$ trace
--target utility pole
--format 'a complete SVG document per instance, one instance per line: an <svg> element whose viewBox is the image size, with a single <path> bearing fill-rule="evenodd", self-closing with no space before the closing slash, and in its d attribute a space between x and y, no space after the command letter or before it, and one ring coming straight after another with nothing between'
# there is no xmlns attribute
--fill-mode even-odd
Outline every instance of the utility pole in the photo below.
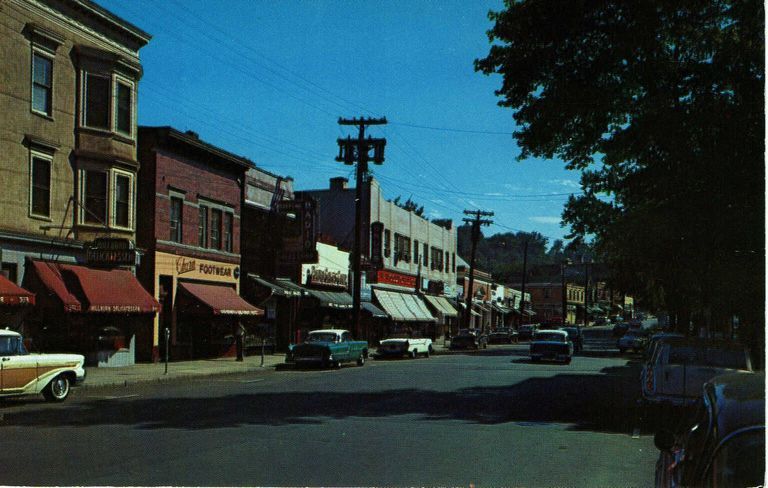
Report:
<svg viewBox="0 0 768 488"><path fill-rule="evenodd" d="M566 280L565 273L568 262L569 261L565 260L561 263L561 290L562 298L561 296L562 306L562 311L561 313L563 326L567 325L566 321L567 315L567 293Z"/></svg>
<svg viewBox="0 0 768 488"><path fill-rule="evenodd" d="M377 119L360 117L349 119L339 118L338 125L348 125L359 126L358 139L353 139L349 136L345 139L336 139L340 149L336 161L349 165L357 163L356 172L355 219L353 254L353 329L355 337L359 339L361 336L360 317L361 287L361 244L362 222L362 202L364 178L368 171L368 163L371 158L375 165L384 163L384 148L386 144L386 140L382 138L365 138L365 127L372 125L383 125L387 123L386 117ZM373 158L369 155L373 150Z"/></svg>
<svg viewBox="0 0 768 488"><path fill-rule="evenodd" d="M584 327L588 327L589 303L590 303L589 298L589 268L590 264L588 260L585 264L585 289L584 306L585 310L584 317Z"/></svg>
<svg viewBox="0 0 768 488"><path fill-rule="evenodd" d="M490 217L495 214L492 212L476 210L477 211L464 210L464 214L469 215L473 215L475 219L464 218L463 222L472 224L471 237L472 241L470 262L469 279L468 288L465 292L466 309L465 310L465 328L469 329L470 323L472 306L474 279L474 273L476 254L476 249L477 243L480 237L480 225L490 225L494 221L480 218L486 216Z"/></svg>
<svg viewBox="0 0 768 488"><path fill-rule="evenodd" d="M520 317L521 323L523 322L524 313L525 309L525 288L526 284L527 264L528 238L524 242L524 255L522 276L521 287Z"/></svg>

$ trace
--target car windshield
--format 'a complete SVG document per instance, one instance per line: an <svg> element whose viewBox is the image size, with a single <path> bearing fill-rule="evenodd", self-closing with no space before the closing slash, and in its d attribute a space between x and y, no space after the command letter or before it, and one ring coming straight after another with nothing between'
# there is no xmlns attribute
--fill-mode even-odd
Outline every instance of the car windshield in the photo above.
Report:
<svg viewBox="0 0 768 488"><path fill-rule="evenodd" d="M535 333L535 340L540 341L547 341L564 342L564 337L562 334L542 332Z"/></svg>
<svg viewBox="0 0 768 488"><path fill-rule="evenodd" d="M328 332L318 332L316 333L310 333L307 339L307 342L336 342L338 335L334 333Z"/></svg>

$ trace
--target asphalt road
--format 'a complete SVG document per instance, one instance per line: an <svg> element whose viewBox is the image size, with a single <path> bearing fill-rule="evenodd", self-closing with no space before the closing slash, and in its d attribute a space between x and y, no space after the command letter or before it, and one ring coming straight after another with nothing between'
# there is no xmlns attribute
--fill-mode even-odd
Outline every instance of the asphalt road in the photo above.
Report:
<svg viewBox="0 0 768 488"><path fill-rule="evenodd" d="M51 405L35 399L5 401L0 408L0 485L189 485L438 486L652 486L656 454L651 435L637 436L635 403L639 386L638 365L631 357L619 357L606 330L589 330L585 351L569 365L528 363L525 345L499 346L477 353L434 356L428 359L368 362L364 367L349 366L337 371L286 371L192 379L174 384L146 384L125 388L76 390L64 404Z"/></svg>

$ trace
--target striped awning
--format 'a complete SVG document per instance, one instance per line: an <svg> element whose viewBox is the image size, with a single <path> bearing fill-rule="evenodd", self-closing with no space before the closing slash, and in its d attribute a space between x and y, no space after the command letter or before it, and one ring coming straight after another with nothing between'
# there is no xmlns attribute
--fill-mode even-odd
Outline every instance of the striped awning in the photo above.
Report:
<svg viewBox="0 0 768 488"><path fill-rule="evenodd" d="M439 296L435 296L425 295L424 298L440 313L445 317L458 317L458 312L450 303L446 298Z"/></svg>
<svg viewBox="0 0 768 488"><path fill-rule="evenodd" d="M435 322L435 318L430 312L423 300L414 294L402 293L387 290L375 289L374 292L375 296L382 308L393 321L414 322Z"/></svg>
<svg viewBox="0 0 768 488"><path fill-rule="evenodd" d="M351 295L346 292L336 292L307 289L309 295L315 298L320 302L320 306L322 307L338 309L353 309L353 300Z"/></svg>

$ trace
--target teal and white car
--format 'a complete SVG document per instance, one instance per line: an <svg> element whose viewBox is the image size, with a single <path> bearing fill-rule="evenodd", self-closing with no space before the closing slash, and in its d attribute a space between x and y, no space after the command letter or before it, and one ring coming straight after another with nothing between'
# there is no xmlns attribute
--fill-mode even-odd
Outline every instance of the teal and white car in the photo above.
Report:
<svg viewBox="0 0 768 488"><path fill-rule="evenodd" d="M71 386L83 382L86 375L84 367L85 356L77 354L31 354L27 352L21 334L8 330L0 330L0 397L41 394L49 401L57 402L62 401L68 396Z"/></svg>
<svg viewBox="0 0 768 488"><path fill-rule="evenodd" d="M323 367L339 367L346 362L355 362L360 366L364 365L368 357L368 343L364 341L355 341L349 331L336 329L325 329L310 331L304 343L297 345L290 345L286 358L286 363L297 365L315 365Z"/></svg>

